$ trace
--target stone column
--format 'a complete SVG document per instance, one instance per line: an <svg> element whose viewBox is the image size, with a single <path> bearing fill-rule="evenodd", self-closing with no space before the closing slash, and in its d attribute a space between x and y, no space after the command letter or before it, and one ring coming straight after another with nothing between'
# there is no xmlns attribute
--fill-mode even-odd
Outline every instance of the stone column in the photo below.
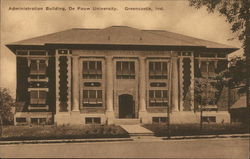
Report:
<svg viewBox="0 0 250 159"><path fill-rule="evenodd" d="M145 67L145 57L139 57L139 117L142 123L146 123L148 122L146 114L147 113L146 110L146 77L145 73L146 75L145 69L146 65Z"/></svg>
<svg viewBox="0 0 250 159"><path fill-rule="evenodd" d="M178 62L178 57L174 56L173 58L172 56L172 76L171 81L172 79L171 83L172 87L171 85L172 91L171 90L172 95L172 111L178 111L178 107L179 103L178 98L178 67L177 60Z"/></svg>
<svg viewBox="0 0 250 159"><path fill-rule="evenodd" d="M73 64L72 73L73 71L72 80L73 86L72 90L72 94L73 102L72 111L77 112L75 111L79 111L79 57L77 56L72 56L73 60Z"/></svg>
<svg viewBox="0 0 250 159"><path fill-rule="evenodd" d="M114 101L113 96L113 79L114 81L113 76L113 65L112 56L107 56L106 59L106 109L107 107L106 111L107 121L108 124L112 124L113 122L114 116L113 99Z"/></svg>

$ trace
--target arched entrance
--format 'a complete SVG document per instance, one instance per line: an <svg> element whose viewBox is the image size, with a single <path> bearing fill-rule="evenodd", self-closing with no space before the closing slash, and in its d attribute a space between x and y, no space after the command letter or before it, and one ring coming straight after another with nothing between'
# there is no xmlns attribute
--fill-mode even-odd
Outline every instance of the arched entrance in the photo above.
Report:
<svg viewBox="0 0 250 159"><path fill-rule="evenodd" d="M133 99L133 96L128 94L123 94L119 96L119 118L135 118L135 103Z"/></svg>

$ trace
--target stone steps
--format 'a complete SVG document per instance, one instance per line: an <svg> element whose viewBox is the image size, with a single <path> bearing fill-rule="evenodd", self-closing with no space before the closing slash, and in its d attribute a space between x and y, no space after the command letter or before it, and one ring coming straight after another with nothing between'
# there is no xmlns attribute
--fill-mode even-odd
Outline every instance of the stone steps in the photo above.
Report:
<svg viewBox="0 0 250 159"><path fill-rule="evenodd" d="M138 139L150 139L155 138L154 133L151 131L145 128L140 125L119 125L126 131L127 131L131 138Z"/></svg>

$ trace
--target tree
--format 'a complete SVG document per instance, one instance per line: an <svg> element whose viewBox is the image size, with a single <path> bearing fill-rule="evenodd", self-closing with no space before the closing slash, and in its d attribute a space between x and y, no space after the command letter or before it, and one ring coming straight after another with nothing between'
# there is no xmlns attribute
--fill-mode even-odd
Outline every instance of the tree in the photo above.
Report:
<svg viewBox="0 0 250 159"><path fill-rule="evenodd" d="M195 97L196 103L198 103L200 105L215 105L217 100L215 94L217 90L214 86L213 88L213 82L212 84L211 80L207 80L206 78L195 78Z"/></svg>
<svg viewBox="0 0 250 159"><path fill-rule="evenodd" d="M246 87L247 95L247 106L250 107L250 92L249 94L250 88L250 57L249 56L250 52L250 1L248 0L189 0L189 5L198 9L204 6L206 7L208 12L213 14L216 10L220 15L226 17L226 21L231 24L231 30L233 33L237 33L237 38L242 42L242 46L244 50L244 56L246 56L246 76L241 76L242 80L244 77L246 81L245 89Z"/></svg>
<svg viewBox="0 0 250 159"><path fill-rule="evenodd" d="M14 100L11 96L9 90L5 88L0 88L0 117L1 120L3 125L12 124L13 122L13 114L11 110L13 110L11 109L15 106L15 102Z"/></svg>
<svg viewBox="0 0 250 159"><path fill-rule="evenodd" d="M230 84L231 87L233 87L241 85L246 84L248 75L247 72L247 67L246 58L238 57L234 57L236 58L232 58L229 62L229 69L228 69L223 72L222 72L218 78L224 78L229 79L228 84Z"/></svg>

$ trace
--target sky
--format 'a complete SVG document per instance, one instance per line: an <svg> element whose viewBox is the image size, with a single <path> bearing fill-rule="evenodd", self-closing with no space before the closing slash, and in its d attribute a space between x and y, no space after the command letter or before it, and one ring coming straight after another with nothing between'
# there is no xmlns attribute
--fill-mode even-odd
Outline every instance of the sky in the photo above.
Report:
<svg viewBox="0 0 250 159"><path fill-rule="evenodd" d="M203 39L217 42L240 48L241 44L237 39L229 41L228 39L230 39L236 36L230 31L230 25L226 22L224 17L220 16L218 13L212 14L207 13L206 8L202 8L198 10L188 5L189 4L187 0L146 1L111 1L105 0L101 1L95 0L96 1L79 0L75 1L57 0L36 0L32 1L20 0L1 0L1 33L0 72L0 86L10 89L11 92L14 96L16 87L16 73L15 56L5 45L9 43L34 37L72 28L105 28L111 26L116 26L120 25L124 26L128 26L140 29L155 30L166 30ZM118 9L115 11L87 11L77 10L77 7L113 7ZM10 7L43 7L42 11L9 10ZM131 11L125 10L125 7L151 7L153 11ZM46 7L65 7L67 11L55 10L45 11ZM70 11L67 7L73 7L76 9ZM241 53L240 50L232 55L237 55ZM155 10L156 6L158 8L163 8L163 10Z"/></svg>

